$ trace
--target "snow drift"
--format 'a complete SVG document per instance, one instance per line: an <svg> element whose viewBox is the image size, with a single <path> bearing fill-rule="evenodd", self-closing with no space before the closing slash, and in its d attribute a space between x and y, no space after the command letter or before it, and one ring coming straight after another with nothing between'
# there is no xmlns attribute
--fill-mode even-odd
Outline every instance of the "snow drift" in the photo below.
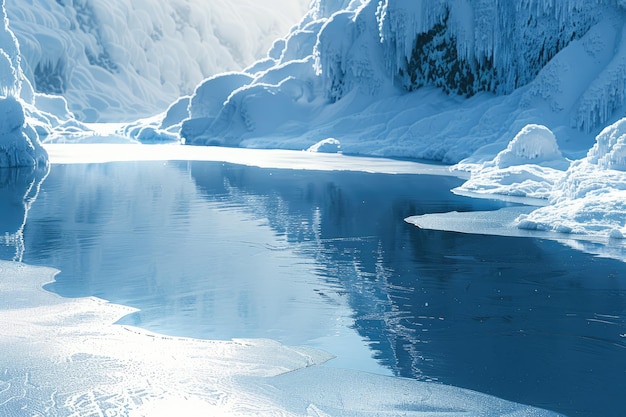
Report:
<svg viewBox="0 0 626 417"><path fill-rule="evenodd" d="M17 98L3 101L9 112L2 132L4 165L27 164L41 159L36 139L51 130L82 132L87 128L71 118L70 109L82 120L119 120L146 114L171 103L164 113L126 125L122 132L133 140L146 143L175 142L198 145L291 149L430 159L454 163L473 172L470 181L456 191L542 198L551 204L520 220L520 227L587 233L606 233L619 238L624 226L619 214L625 156L619 133L626 106L626 11L624 2L616 0L583 0L504 2L494 0L436 1L315 0L299 23L272 44L265 57L244 68L260 52L247 47L251 38L276 36L269 26L238 27L239 17L266 7L247 4L237 12L225 4L205 7L200 14L193 13L194 0L179 0L165 4L119 1L108 7L86 0L50 2L35 1L27 5L11 2L7 5L23 49L21 58L13 35L1 40L6 56L2 66L3 86ZM295 5L274 18L282 22L299 13ZM71 102L69 111L62 98L36 93L30 84L40 91L64 95ZM598 141L586 157L577 162L592 145L594 135ZM593 176L602 178L607 187L592 181Z"/></svg>
<svg viewBox="0 0 626 417"><path fill-rule="evenodd" d="M507 199L511 196L543 199L542 207L519 216L514 223L521 229L573 234L596 240L611 239L623 239L626 232L626 117L604 129L596 138L596 142L584 158L570 162L562 156L551 131L542 126L530 125L523 128L509 144L507 148L496 155L492 160L479 164L460 163L457 168L471 171L470 179L453 191L462 194L489 196Z"/></svg>
<svg viewBox="0 0 626 417"><path fill-rule="evenodd" d="M563 157L558 147L554 133L544 126L531 124L526 126L514 137L506 148L498 153L493 159L479 164L471 164L463 163L456 165L457 169L471 171L470 179L453 191L463 194L472 193L482 195L496 194L509 196L546 199L550 197L555 182L563 175L563 171L569 166L569 161Z"/></svg>
<svg viewBox="0 0 626 417"><path fill-rule="evenodd" d="M47 157L46 151L42 147L37 134L31 126L25 124L25 115L22 105L19 100L12 96L9 96L4 98L0 98L0 168L5 167L28 166L46 165Z"/></svg>

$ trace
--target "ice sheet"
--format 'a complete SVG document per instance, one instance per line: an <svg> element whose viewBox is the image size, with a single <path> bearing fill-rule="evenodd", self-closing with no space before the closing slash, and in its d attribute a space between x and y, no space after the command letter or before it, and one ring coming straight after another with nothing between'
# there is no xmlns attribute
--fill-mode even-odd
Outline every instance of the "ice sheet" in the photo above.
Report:
<svg viewBox="0 0 626 417"><path fill-rule="evenodd" d="M523 205L490 211L454 212L428 214L409 217L405 219L408 223L424 229L463 233L548 239L557 241L578 250L604 257L626 261L626 245L622 239L614 239L596 235L578 235L548 231L522 229L518 228L516 219L520 216L527 215L538 208L533 206Z"/></svg>
<svg viewBox="0 0 626 417"><path fill-rule="evenodd" d="M352 157L347 155L285 150L270 150L197 146L182 146L173 144L163 145L153 145L101 143L82 144L46 144L44 148L48 151L51 164L100 163L118 161L145 160L183 160L228 162L264 168L325 170L344 170L396 174L421 174L454 176L447 165L428 164L380 158Z"/></svg>

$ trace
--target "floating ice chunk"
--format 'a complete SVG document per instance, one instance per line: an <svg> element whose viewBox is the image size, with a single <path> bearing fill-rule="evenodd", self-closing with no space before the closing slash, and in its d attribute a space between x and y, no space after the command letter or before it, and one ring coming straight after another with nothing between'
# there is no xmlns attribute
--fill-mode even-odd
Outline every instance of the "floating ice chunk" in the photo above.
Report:
<svg viewBox="0 0 626 417"><path fill-rule="evenodd" d="M311 152L330 153L336 153L340 152L341 146L340 141L334 138L328 138L323 140L322 140L308 148L307 151Z"/></svg>

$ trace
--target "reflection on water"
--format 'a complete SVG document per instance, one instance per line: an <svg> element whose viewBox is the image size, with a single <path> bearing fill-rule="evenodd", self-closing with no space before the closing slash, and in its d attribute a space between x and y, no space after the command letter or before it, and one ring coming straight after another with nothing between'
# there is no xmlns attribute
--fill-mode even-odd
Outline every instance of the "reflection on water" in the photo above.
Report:
<svg viewBox="0 0 626 417"><path fill-rule="evenodd" d="M448 190L458 185L456 179L420 176L274 170L205 162L171 163L141 163L53 166L25 227L25 262L55 266L63 271L48 288L65 296L93 295L142 309L125 321L167 333L213 338L266 337L286 342L322 346L333 353L361 349L361 341L348 335L356 329L378 361L397 375L470 388L515 401L561 411L571 416L619 416L626 405L620 390L626 385L626 317L625 264L574 251L554 242L534 239L469 235L416 229L402 220L410 215L434 212L494 209L497 203L451 195Z"/></svg>
<svg viewBox="0 0 626 417"><path fill-rule="evenodd" d="M23 231L28 212L32 204L36 200L40 185L48 173L48 165L44 168L25 167L13 168L0 168L0 259L18 261L22 260L24 250Z"/></svg>

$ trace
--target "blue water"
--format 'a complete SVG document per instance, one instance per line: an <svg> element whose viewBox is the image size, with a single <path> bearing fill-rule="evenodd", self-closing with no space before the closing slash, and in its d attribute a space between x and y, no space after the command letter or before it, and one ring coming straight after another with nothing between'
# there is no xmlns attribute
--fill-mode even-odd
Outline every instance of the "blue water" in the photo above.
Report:
<svg viewBox="0 0 626 417"><path fill-rule="evenodd" d="M53 165L27 215L22 244L7 240L0 247L4 259L21 251L25 263L57 267L62 272L45 288L66 297L95 296L141 309L120 322L169 334L220 339L262 337L275 339L287 344L307 344L329 350L345 366L454 385L575 416L623 416L626 406L626 265L618 261L594 257L547 240L463 234L422 230L403 222L404 217L423 213L498 209L503 203L457 197L448 191L460 183L458 179L430 176L276 170L203 162L136 162L93 165ZM0 193L7 203L1 206L0 233L15 233L26 211L19 202L29 182L25 179L4 180Z"/></svg>

